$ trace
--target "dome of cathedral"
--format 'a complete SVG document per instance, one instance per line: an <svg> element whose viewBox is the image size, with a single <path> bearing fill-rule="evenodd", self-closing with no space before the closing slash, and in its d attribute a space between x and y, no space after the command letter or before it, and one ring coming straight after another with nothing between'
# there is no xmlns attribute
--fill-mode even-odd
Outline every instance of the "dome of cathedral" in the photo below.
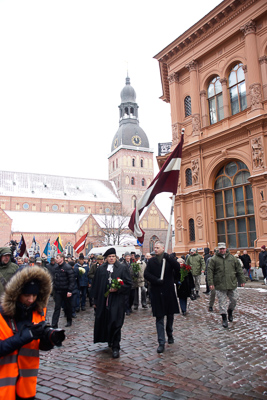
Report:
<svg viewBox="0 0 267 400"><path fill-rule="evenodd" d="M139 148L145 148L149 149L149 142L146 134L142 128L136 123L132 123L128 122L128 123L121 124L113 139L111 149L111 151L113 151L118 147L121 145L134 147Z"/></svg>

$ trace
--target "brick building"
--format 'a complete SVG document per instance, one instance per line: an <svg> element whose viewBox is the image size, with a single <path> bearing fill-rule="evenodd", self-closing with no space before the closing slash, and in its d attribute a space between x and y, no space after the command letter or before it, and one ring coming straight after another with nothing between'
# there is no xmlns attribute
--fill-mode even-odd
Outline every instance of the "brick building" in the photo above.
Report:
<svg viewBox="0 0 267 400"><path fill-rule="evenodd" d="M212 249L221 241L225 241L231 252L248 248L253 260L257 260L260 247L267 242L267 154L266 150L267 138L267 5L265 0L225 0L155 56L159 63L163 90L162 100L170 103L172 123L172 141L174 146L179 140L182 126L186 130L181 171L181 177L175 203L175 252L185 253L192 247L208 247ZM164 157L158 160L160 165L163 161Z"/></svg>

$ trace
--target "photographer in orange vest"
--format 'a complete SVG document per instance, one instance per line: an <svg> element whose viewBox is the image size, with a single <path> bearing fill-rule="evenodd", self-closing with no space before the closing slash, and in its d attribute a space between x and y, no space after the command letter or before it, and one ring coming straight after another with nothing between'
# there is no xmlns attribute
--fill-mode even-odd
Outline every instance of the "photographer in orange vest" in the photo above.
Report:
<svg viewBox="0 0 267 400"><path fill-rule="evenodd" d="M59 346L65 337L64 331L52 329L45 321L46 313L46 308L52 287L50 274L43 269L37 266L30 267L28 266L18 270L5 287L5 291L1 299L0 312L0 380L1 384L0 395L0 399L11 400L18 400L25 399L30 400L35 398L36 391L37 377L39 365L39 349L44 350L50 350L55 345Z"/></svg>

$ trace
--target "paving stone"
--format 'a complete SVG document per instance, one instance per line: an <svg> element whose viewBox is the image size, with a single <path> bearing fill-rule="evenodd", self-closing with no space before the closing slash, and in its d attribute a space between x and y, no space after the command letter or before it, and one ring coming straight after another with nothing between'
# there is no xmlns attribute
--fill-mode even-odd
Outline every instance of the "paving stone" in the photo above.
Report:
<svg viewBox="0 0 267 400"><path fill-rule="evenodd" d="M74 320L71 328L66 330L67 336L63 346L40 354L40 364L36 400L106 400L124 400L166 400L170 399L181 400L220 400L235 399L239 400L267 399L267 380L266 375L267 363L265 342L261 339L267 336L267 324L265 307L267 290L257 283L252 282L253 287L249 289L238 289L239 295L238 305L234 313L234 321L227 330L221 327L221 321L216 300L213 314L208 312L208 297L204 296L194 302L189 302L189 316L176 315L174 325L175 344L166 345L164 354L157 354L157 338L155 326L155 320L151 314L151 309L145 310L139 309L125 319L122 335L120 358L114 360L110 349L104 343L93 344L93 325L94 317L93 310L89 307ZM51 297L48 307L48 321L51 317L53 312L53 301ZM65 320L62 316L59 322L60 327L64 328Z"/></svg>

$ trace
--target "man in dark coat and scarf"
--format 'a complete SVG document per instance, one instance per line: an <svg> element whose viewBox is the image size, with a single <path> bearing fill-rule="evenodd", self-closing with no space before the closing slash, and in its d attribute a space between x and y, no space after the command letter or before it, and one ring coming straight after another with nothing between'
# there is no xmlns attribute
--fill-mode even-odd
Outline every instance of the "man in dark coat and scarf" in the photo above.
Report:
<svg viewBox="0 0 267 400"><path fill-rule="evenodd" d="M174 286L174 282L177 282L179 277L180 267L179 263L173 258L164 252L164 243L159 241L155 243L154 250L156 255L148 260L147 266L144 273L144 278L151 284L150 291L151 305L153 314L156 318L156 325L159 345L157 349L158 354L164 352L165 346L164 316L167 315L166 327L166 331L168 338L168 343L170 344L174 343L173 332L173 328L174 314L179 313L179 308ZM165 270L163 278L161 280L161 272L164 257L166 260Z"/></svg>
<svg viewBox="0 0 267 400"><path fill-rule="evenodd" d="M116 251L114 248L110 248L104 253L105 263L100 266L96 271L94 278L91 292L91 296L94 300L95 315L94 334L94 343L103 342L107 342L112 349L112 354L113 358L118 358L120 349L121 331L124 321L124 317L125 295L128 295L132 284L129 269L125 264L119 263L116 259ZM114 287L114 280L118 281L118 279L123 281L116 285L120 287Z"/></svg>

